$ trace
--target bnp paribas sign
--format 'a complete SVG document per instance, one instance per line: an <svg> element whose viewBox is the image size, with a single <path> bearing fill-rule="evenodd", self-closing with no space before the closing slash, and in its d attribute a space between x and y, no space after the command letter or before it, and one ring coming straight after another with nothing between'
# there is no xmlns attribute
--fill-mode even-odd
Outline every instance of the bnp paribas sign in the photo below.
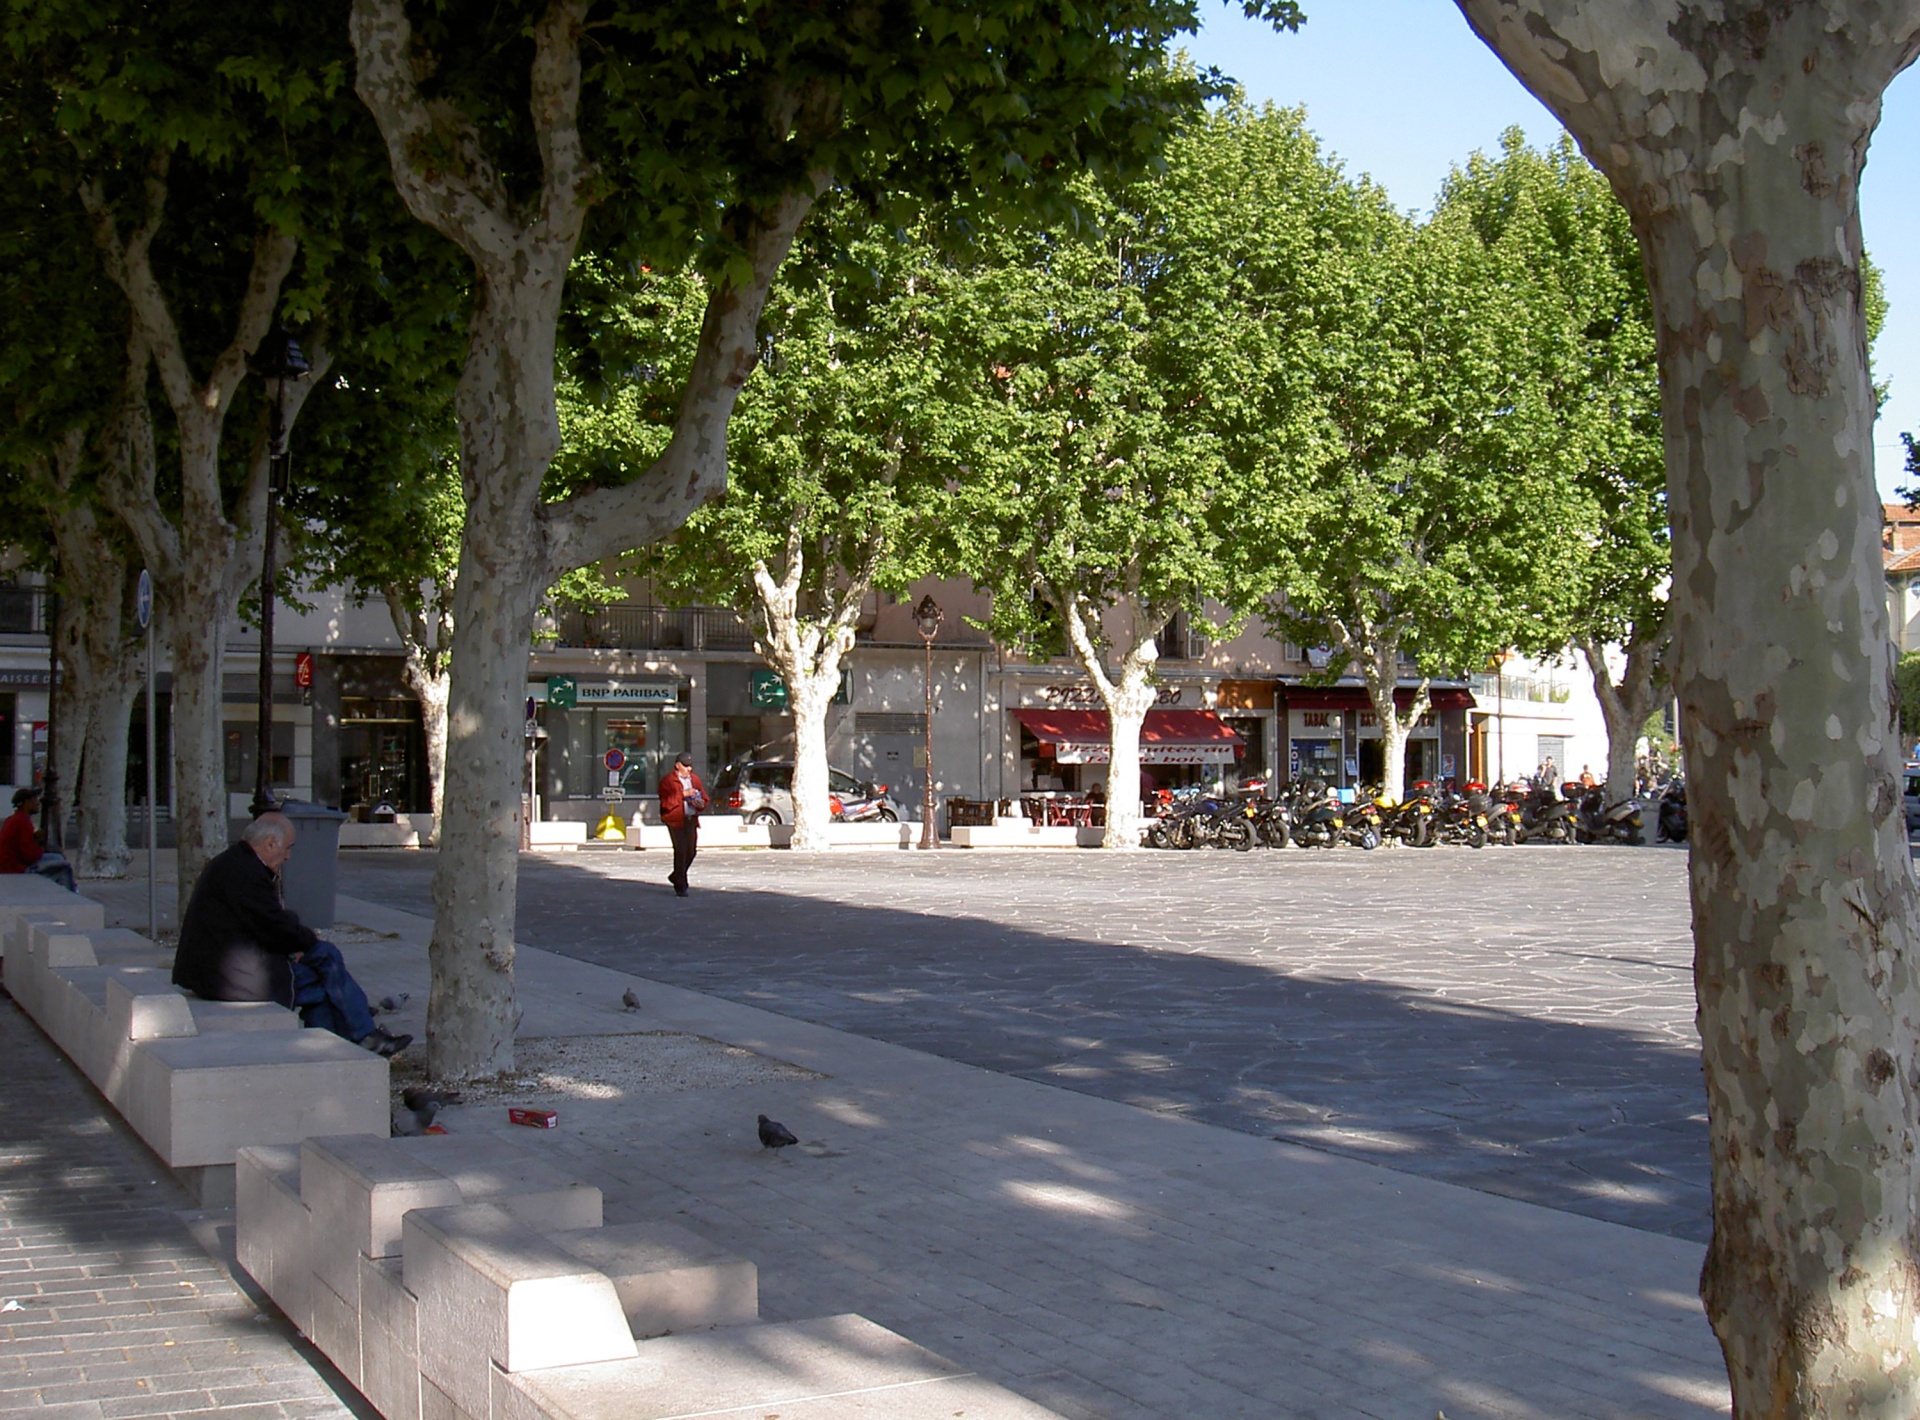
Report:
<svg viewBox="0 0 1920 1420"><path fill-rule="evenodd" d="M548 701L561 708L580 705L671 706L680 702L680 686L677 682L660 681L584 680L571 681L570 695L564 687L557 695L550 679Z"/></svg>

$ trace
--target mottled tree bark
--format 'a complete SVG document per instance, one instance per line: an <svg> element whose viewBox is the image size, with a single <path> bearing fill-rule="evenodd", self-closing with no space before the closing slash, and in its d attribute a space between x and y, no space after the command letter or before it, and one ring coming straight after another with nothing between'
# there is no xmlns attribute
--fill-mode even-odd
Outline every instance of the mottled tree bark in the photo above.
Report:
<svg viewBox="0 0 1920 1420"><path fill-rule="evenodd" d="M1920 987L1914 978L1917 912L1897 778L1899 754L1872 454L1874 403L1867 370L1857 186L1885 86L1920 46L1920 0L1697 0L1459 0L1477 31L1570 128L1629 209L1646 258L1658 326L1673 555L1674 675L1684 714L1689 791L1695 968L1711 1130L1715 1229L1701 1283L1742 1417L1912 1417L1920 1412L1920 1217L1915 1188L1916 1106L1920 1106Z"/></svg>
<svg viewBox="0 0 1920 1420"><path fill-rule="evenodd" d="M434 826L421 841L423 847L438 847L445 780L448 713L450 691L451 609L446 590L437 587L416 607L401 587L389 586L382 594L403 649L403 679L420 704Z"/></svg>
<svg viewBox="0 0 1920 1420"><path fill-rule="evenodd" d="M1624 647L1625 663L1620 677L1616 682L1602 645L1588 637L1578 643L1587 664L1608 735L1606 795L1609 806L1625 801L1635 793L1638 761L1637 744L1647 720L1660 706L1668 687L1661 664L1668 642L1665 618L1657 629L1650 634L1635 634Z"/></svg>
<svg viewBox="0 0 1920 1420"><path fill-rule="evenodd" d="M1100 622L1100 609L1084 605L1070 588L1048 586L1048 597L1061 609L1070 646L1100 696L1110 718L1110 739L1105 828L1101 848L1126 851L1141 849L1140 737L1145 717L1158 696L1154 678L1158 655L1157 637L1173 617L1176 607L1145 605L1135 596L1123 597L1117 611L1124 617L1124 634L1118 638L1121 657L1117 673L1109 673L1096 627ZM1138 585L1137 568L1128 580Z"/></svg>
<svg viewBox="0 0 1920 1420"><path fill-rule="evenodd" d="M806 552L797 517L790 531L779 577L760 559L753 564L755 610L759 626L758 648L764 660L785 682L794 719L795 765L791 789L794 812L793 851L824 851L831 847L827 832L831 816L826 730L830 703L839 686L843 659L854 643L856 621L883 551L877 542L869 545L845 583L822 594L823 604L809 609L802 606Z"/></svg>

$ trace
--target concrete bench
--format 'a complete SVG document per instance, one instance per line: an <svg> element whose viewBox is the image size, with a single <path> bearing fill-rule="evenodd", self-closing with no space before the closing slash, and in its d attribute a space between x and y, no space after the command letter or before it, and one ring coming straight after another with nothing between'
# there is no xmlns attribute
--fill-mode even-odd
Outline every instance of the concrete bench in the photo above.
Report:
<svg viewBox="0 0 1920 1420"><path fill-rule="evenodd" d="M517 1145L491 1136L311 1138L298 1147L242 1148L236 1166L236 1244L239 1261L387 1420L519 1420L775 1413L797 1420L855 1415L923 1420L963 1413L978 1420L1034 1420L1052 1414L856 1315L777 1325L757 1323L757 1275L752 1264L664 1221L601 1227L600 1196Z"/></svg>
<svg viewBox="0 0 1920 1420"><path fill-rule="evenodd" d="M133 932L102 928L79 930L43 914L20 914L15 919L3 968L9 991L157 1154L210 1206L231 1199L235 1152L241 1145L294 1143L310 1135L386 1130L390 1114L386 1061L327 1032L303 1030L295 1014L273 1003L220 1003L193 999L170 984L170 954Z"/></svg>
<svg viewBox="0 0 1920 1420"><path fill-rule="evenodd" d="M77 929L97 929L104 926L104 907L98 902L68 891L49 880L34 874L0 874L0 953L11 947L15 921L24 913L37 913L64 922Z"/></svg>
<svg viewBox="0 0 1920 1420"><path fill-rule="evenodd" d="M783 1420L926 1420L963 1414L969 1420L1042 1420L1055 1414L864 1318L849 1314L809 1320L668 1337L643 1342L632 1359L492 1375L490 1420L658 1420L695 1415L757 1417L776 1414Z"/></svg>

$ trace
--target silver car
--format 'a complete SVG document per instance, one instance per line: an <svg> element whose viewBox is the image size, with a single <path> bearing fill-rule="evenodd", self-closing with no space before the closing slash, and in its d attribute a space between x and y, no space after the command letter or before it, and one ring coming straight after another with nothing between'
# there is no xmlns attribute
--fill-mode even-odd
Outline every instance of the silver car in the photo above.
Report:
<svg viewBox="0 0 1920 1420"><path fill-rule="evenodd" d="M794 762L764 760L730 763L717 774L712 792L716 813L742 815L749 824L790 824L795 820L791 791ZM885 822L898 822L901 816L900 806L887 794L885 785L872 785L838 769L828 768L828 789L851 812L858 806L872 803L875 809L867 816Z"/></svg>

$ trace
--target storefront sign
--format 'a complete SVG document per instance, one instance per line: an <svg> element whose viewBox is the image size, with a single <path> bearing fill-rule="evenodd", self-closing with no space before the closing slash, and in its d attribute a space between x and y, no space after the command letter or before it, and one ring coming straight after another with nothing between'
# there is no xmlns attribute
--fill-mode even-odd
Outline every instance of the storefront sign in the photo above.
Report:
<svg viewBox="0 0 1920 1420"><path fill-rule="evenodd" d="M789 708L790 693L782 677L770 670L755 670L750 677L749 702L754 708L783 712ZM843 669L838 687L830 703L837 706L848 706L851 702L851 669Z"/></svg>
<svg viewBox="0 0 1920 1420"><path fill-rule="evenodd" d="M1040 701L1053 708L1080 708L1105 709L1105 704L1096 687L1091 684L1051 685L1039 688ZM1156 693L1155 706L1162 708L1179 706L1184 703L1185 687L1161 686Z"/></svg>
<svg viewBox="0 0 1920 1420"><path fill-rule="evenodd" d="M569 677L555 675L548 678L546 685L548 703L560 709L572 708L577 704L578 696L577 683Z"/></svg>
<svg viewBox="0 0 1920 1420"><path fill-rule="evenodd" d="M311 652L296 653L294 667L294 682L296 687L304 689L311 688L314 674L314 661Z"/></svg>
<svg viewBox="0 0 1920 1420"><path fill-rule="evenodd" d="M645 705L674 706L679 703L681 686L676 682L632 681L577 681L570 677L553 676L539 689L545 692L534 697L557 709L568 709L584 705Z"/></svg>

